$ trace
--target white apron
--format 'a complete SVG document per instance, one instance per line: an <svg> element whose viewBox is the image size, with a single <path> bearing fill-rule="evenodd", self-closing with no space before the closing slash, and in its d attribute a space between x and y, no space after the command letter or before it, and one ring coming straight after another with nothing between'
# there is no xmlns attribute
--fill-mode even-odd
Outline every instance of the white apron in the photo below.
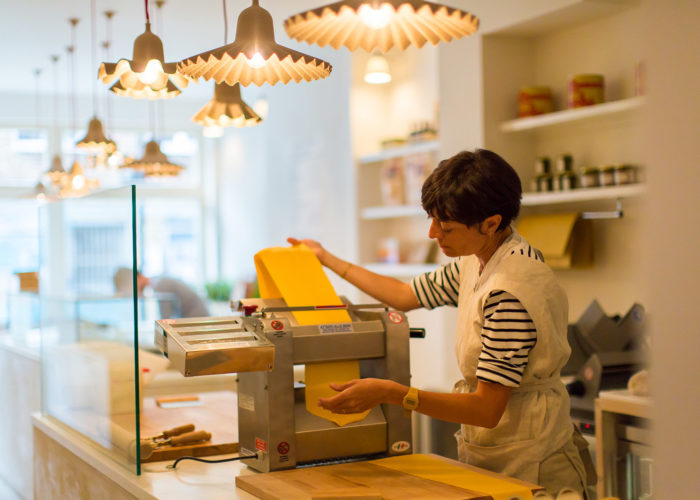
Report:
<svg viewBox="0 0 700 500"><path fill-rule="evenodd" d="M460 461L543 486L554 496L562 488L569 487L583 493L586 481L584 466L573 438L573 428L570 418L569 396L560 378L560 371L568 359L570 350L567 340L568 304L566 296L549 268L541 262L527 256L527 243L514 231L497 250L479 275L479 262L475 256L462 258L462 263L458 310L458 323L455 342L459 367L464 378L455 385L455 392L474 392L477 386L476 369L482 348L481 335L484 322L483 311L484 302L492 291L504 290L516 297L530 314L537 331L536 345L531 349L520 387L514 388L499 424L493 429L464 425L456 435ZM525 255L519 254L524 245Z"/></svg>

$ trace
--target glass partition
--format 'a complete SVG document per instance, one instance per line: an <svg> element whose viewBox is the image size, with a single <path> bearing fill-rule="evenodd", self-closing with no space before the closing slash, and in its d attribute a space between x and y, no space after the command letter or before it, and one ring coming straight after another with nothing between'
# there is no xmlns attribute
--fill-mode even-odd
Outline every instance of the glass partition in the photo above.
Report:
<svg viewBox="0 0 700 500"><path fill-rule="evenodd" d="M40 287L42 398L43 413L85 436L103 451L134 472L140 474L139 432L140 386L143 382L143 373L139 369L139 329L140 307L147 310L136 297L136 231L135 188L130 186L79 198L67 199L40 207ZM120 268L128 269L129 285L114 293L114 275Z"/></svg>

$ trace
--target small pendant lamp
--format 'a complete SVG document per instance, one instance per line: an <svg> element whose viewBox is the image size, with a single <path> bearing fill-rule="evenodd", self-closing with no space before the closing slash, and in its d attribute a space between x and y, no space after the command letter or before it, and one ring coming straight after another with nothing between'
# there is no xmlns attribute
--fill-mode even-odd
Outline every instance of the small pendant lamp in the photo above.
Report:
<svg viewBox="0 0 700 500"><path fill-rule="evenodd" d="M122 168L130 168L142 172L147 177L154 177L177 176L185 168L169 162L167 157L160 149L159 144L154 140L152 140L145 145L144 156L140 159L130 161L119 167Z"/></svg>
<svg viewBox="0 0 700 500"><path fill-rule="evenodd" d="M368 61L365 72L364 79L365 82L371 84L382 84L391 82L392 78L387 60L381 53L375 53Z"/></svg>
<svg viewBox="0 0 700 500"><path fill-rule="evenodd" d="M294 15L284 21L284 26L287 33L293 39L323 46L330 45L336 49L344 45L351 51L360 47L369 52L376 50L386 52L395 46L402 50L411 45L421 48L427 41L434 45L439 42L470 35L478 29L479 19L468 12L436 3L419 0L345 0L320 7Z"/></svg>
<svg viewBox="0 0 700 500"><path fill-rule="evenodd" d="M258 86L267 83L274 85L281 80L285 84L293 79L296 83L302 80L309 81L328 77L332 68L330 64L320 59L288 48L276 43L272 17L268 11L259 6L259 0L252 0L252 5L241 12L238 19L236 37L233 43L188 58L177 64L180 72L194 79L202 77L206 80L212 79L217 83L226 83L230 85L237 83L246 86L252 83Z"/></svg>
<svg viewBox="0 0 700 500"><path fill-rule="evenodd" d="M110 86L110 90L119 95L139 99L162 99L175 97L181 93L181 89L186 88L189 81L177 71L177 63L164 63L164 55L163 44L160 38L151 32L148 8L148 0L145 0L146 18L146 29L134 42L132 60L121 59L116 63L102 63L99 68L98 77L102 82Z"/></svg>
<svg viewBox="0 0 700 500"><path fill-rule="evenodd" d="M247 104L242 100L240 86L241 85L237 83L231 86L227 84L215 84L214 97L191 119L195 122L206 127L224 127L233 126L238 128L255 126L262 121L262 118Z"/></svg>
<svg viewBox="0 0 700 500"><path fill-rule="evenodd" d="M62 165L62 161L60 155L56 154L53 158L51 166L45 174L49 179L52 185L56 187L60 185L63 178L67 176L67 173Z"/></svg>

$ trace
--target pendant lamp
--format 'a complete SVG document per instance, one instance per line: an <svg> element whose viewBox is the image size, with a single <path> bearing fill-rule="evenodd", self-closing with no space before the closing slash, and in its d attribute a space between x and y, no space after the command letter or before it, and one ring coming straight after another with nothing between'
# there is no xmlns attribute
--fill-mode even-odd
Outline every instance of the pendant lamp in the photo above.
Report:
<svg viewBox="0 0 700 500"><path fill-rule="evenodd" d="M232 86L225 83L216 83L214 90L214 96L191 120L205 127L204 132L205 137L220 137L223 133L222 127L234 126L238 128L254 126L261 122L263 118L242 100L240 84L236 83ZM226 7L226 0L223 0L224 36L224 45L228 43L228 27Z"/></svg>
<svg viewBox="0 0 700 500"><path fill-rule="evenodd" d="M280 81L285 84L292 80L298 82L302 80L311 81L329 76L332 68L330 64L322 60L277 44L274 35L273 21L269 12L258 5L260 0L252 0L252 5L241 12L238 19L236 37L233 43L191 57L182 61L178 65L180 72L194 79L202 77L206 80L212 79L217 83L226 83L230 85L237 83L246 86L252 83L258 86L267 83L274 85Z"/></svg>
<svg viewBox="0 0 700 500"><path fill-rule="evenodd" d="M57 64L59 60L59 55L53 55L50 57L53 68L53 80L54 84L53 99L53 145L54 154L49 170L43 174L49 181L53 189L57 189L61 183L61 179L68 174L63 167L60 153L60 130L58 124L58 77Z"/></svg>
<svg viewBox="0 0 700 500"><path fill-rule="evenodd" d="M102 123L95 115L89 122L87 135L77 142L76 145L81 148L94 153L103 153L110 154L116 151L116 144L105 136Z"/></svg>
<svg viewBox="0 0 700 500"><path fill-rule="evenodd" d="M191 119L195 122L206 127L224 127L233 126L238 128L255 126L263 120L254 110L243 101L241 95L240 84L237 83L231 86L227 84L215 84L214 97Z"/></svg>
<svg viewBox="0 0 700 500"><path fill-rule="evenodd" d="M167 157L160 149L159 145L154 139L146 144L144 155L141 159L132 160L124 164L119 168L130 168L142 172L147 177L154 177L177 176L185 168L169 162Z"/></svg>
<svg viewBox="0 0 700 500"><path fill-rule="evenodd" d="M67 173L63 167L60 155L56 154L53 158L51 166L45 174L49 179L52 185L52 186L56 187L60 186L63 178L67 176Z"/></svg>
<svg viewBox="0 0 700 500"><path fill-rule="evenodd" d="M116 63L102 63L99 68L98 77L102 82L110 86L110 90L119 95L139 99L162 99L175 97L181 93L181 89L186 88L189 81L177 71L177 63L164 63L164 51L161 39L151 32L151 26L148 8L148 0L145 0L146 20L145 32L140 35L134 42L132 60L121 59Z"/></svg>
<svg viewBox="0 0 700 500"><path fill-rule="evenodd" d="M323 47L329 45L338 50L343 45L352 51L360 47L369 52L376 50L386 52L395 46L404 51L410 44L420 48L427 42L435 45L439 42L470 35L476 31L479 25L479 19L468 12L436 3L419 0L345 0L320 7L297 14L285 20L284 25L287 34L294 39Z"/></svg>
<svg viewBox="0 0 700 500"><path fill-rule="evenodd" d="M387 60L381 53L375 53L368 61L365 72L364 79L365 82L371 84L382 84L391 82L392 78Z"/></svg>

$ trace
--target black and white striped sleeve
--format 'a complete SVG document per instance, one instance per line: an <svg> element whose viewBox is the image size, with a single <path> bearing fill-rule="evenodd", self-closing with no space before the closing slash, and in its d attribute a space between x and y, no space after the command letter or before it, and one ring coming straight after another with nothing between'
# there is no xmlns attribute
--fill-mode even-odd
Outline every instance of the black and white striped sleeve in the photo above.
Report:
<svg viewBox="0 0 700 500"><path fill-rule="evenodd" d="M457 259L449 264L431 272L425 273L414 278L410 284L418 300L423 307L427 309L431 309L445 305L457 306L459 293L460 281L460 270Z"/></svg>
<svg viewBox="0 0 700 500"><path fill-rule="evenodd" d="M536 329L530 315L517 298L502 290L491 292L484 305L484 324L482 328L482 350L479 356L476 375L478 379L511 387L519 387L528 361L530 351L537 341Z"/></svg>

